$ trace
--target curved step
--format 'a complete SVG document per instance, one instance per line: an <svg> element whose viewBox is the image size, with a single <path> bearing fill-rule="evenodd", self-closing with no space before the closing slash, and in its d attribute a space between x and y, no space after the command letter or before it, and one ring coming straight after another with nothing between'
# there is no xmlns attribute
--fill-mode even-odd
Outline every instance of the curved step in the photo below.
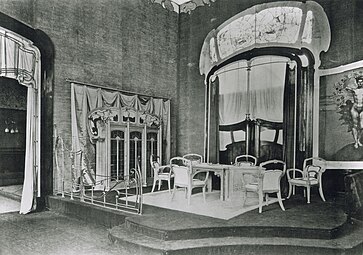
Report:
<svg viewBox="0 0 363 255"><path fill-rule="evenodd" d="M361 223L356 223L351 226L351 232L337 239L327 240L304 238L258 237L224 237L204 238L177 240L162 240L140 234L129 230L123 225L112 228L109 232L109 239L114 243L120 245L127 251L133 254L146 254L150 255L155 254L214 254L252 254L256 255L263 254L304 254L308 255L315 254L358 254L362 254L363 246L362 240L363 232L363 227Z"/></svg>
<svg viewBox="0 0 363 255"><path fill-rule="evenodd" d="M132 232L136 232L146 236L162 240L179 240L197 238L220 237L289 237L305 239L309 238L316 239L333 239L339 237L344 230L347 221L347 217L343 210L327 203L323 207L320 205L302 205L305 211L303 214L300 206L287 207L286 211L277 210L273 206L278 207L278 205L271 205L271 210L267 210L259 215L255 210L230 220L224 220L167 210L158 211L157 213L134 217L127 217L125 220L125 228Z"/></svg>

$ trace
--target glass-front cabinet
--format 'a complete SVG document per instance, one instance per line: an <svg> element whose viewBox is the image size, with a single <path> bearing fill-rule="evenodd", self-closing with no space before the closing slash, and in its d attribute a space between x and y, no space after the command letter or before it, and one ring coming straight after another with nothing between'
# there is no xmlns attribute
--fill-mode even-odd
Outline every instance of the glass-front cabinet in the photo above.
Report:
<svg viewBox="0 0 363 255"><path fill-rule="evenodd" d="M138 111L132 108L127 107L119 108L104 108L98 108L90 112L88 117L91 134L91 139L96 145L96 179L100 180L102 179L106 180L105 185L108 190L117 181L125 180L130 176L130 169L140 167L142 175L143 185L146 186L149 178L153 177L149 161L151 155L154 154L161 157L162 146L161 139L161 123L158 117L143 111Z"/></svg>

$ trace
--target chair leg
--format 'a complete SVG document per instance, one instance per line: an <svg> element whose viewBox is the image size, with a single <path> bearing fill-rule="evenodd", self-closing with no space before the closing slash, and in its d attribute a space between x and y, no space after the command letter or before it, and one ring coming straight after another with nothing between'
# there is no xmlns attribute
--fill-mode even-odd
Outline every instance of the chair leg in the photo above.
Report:
<svg viewBox="0 0 363 255"><path fill-rule="evenodd" d="M169 194L171 191L170 179L168 179L168 186Z"/></svg>
<svg viewBox="0 0 363 255"><path fill-rule="evenodd" d="M326 200L323 193L322 185L323 184L319 183L319 193L321 198L325 203Z"/></svg>
<svg viewBox="0 0 363 255"><path fill-rule="evenodd" d="M267 192L265 195L266 206L267 205L269 205L269 197Z"/></svg>
<svg viewBox="0 0 363 255"><path fill-rule="evenodd" d="M310 201L310 186L308 186L306 187L307 193L307 202L309 205Z"/></svg>
<svg viewBox="0 0 363 255"><path fill-rule="evenodd" d="M291 197L292 193L293 187L291 183L289 183L289 191L287 199L289 199Z"/></svg>
<svg viewBox="0 0 363 255"><path fill-rule="evenodd" d="M188 205L190 205L191 196L192 190L191 188L187 188L187 197Z"/></svg>
<svg viewBox="0 0 363 255"><path fill-rule="evenodd" d="M174 184L173 191L171 196L171 200L174 198L176 190L176 186Z"/></svg>
<svg viewBox="0 0 363 255"><path fill-rule="evenodd" d="M281 191L278 191L277 194L279 204L282 210L285 211L284 205L283 204L281 195Z"/></svg>
<svg viewBox="0 0 363 255"><path fill-rule="evenodd" d="M247 190L244 190L243 195L242 207L244 207L244 205L247 199Z"/></svg>
<svg viewBox="0 0 363 255"><path fill-rule="evenodd" d="M203 198L205 204L206 202L206 186L203 186L202 190L203 192Z"/></svg>
<svg viewBox="0 0 363 255"><path fill-rule="evenodd" d="M161 182L162 182L159 178L158 189L159 191L161 187Z"/></svg>
<svg viewBox="0 0 363 255"><path fill-rule="evenodd" d="M154 191L156 184L157 179L154 178L152 190L151 192L155 192Z"/></svg>

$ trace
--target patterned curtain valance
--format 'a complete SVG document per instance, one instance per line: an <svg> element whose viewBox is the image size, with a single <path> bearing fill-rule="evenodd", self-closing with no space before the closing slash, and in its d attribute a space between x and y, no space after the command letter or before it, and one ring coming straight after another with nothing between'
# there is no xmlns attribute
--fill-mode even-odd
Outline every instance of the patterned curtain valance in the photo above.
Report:
<svg viewBox="0 0 363 255"><path fill-rule="evenodd" d="M304 2L286 1L267 3L252 7L242 12L231 18L209 33L205 39L201 52L199 66L201 75L207 75L213 67L236 55L254 48L271 47L290 47L299 49L306 48L312 52L317 60L321 51L327 51L330 44L330 26L326 15L322 7L315 2L311 1Z"/></svg>
<svg viewBox="0 0 363 255"><path fill-rule="evenodd" d="M40 56L39 50L33 46L32 42L10 32L1 27L0 32L0 76L1 76L18 80L20 84L27 86L35 86L34 80L35 82L36 73L40 64L39 56Z"/></svg>

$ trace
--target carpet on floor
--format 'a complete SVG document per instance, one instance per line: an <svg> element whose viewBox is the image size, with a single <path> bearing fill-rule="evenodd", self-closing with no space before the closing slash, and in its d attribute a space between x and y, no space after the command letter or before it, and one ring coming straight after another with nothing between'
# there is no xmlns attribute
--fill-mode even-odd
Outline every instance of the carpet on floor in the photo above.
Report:
<svg viewBox="0 0 363 255"><path fill-rule="evenodd" d="M228 220L244 213L258 208L258 196L254 193L248 193L247 199L244 205L242 205L242 194L237 194L224 201L220 200L220 191L214 191L206 193L206 202L203 201L203 197L202 192L192 195L190 205L188 205L184 190L178 188L173 199L171 199L171 194L168 190L164 191L159 191L151 193L145 193L143 196L143 202L144 204L167 209L185 212L200 215L221 219ZM271 197L269 200L269 204L278 202L276 198ZM127 199L132 200L132 196ZM262 205L266 205L265 201ZM255 213L258 213L257 209Z"/></svg>

